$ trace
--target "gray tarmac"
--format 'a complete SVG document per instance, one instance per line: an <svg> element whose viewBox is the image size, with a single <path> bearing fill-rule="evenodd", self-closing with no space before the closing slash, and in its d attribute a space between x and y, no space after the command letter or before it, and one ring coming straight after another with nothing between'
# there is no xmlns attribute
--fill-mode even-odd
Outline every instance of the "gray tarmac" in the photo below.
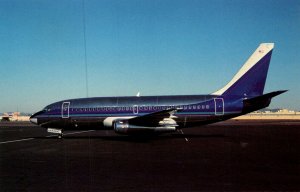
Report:
<svg viewBox="0 0 300 192"><path fill-rule="evenodd" d="M49 134L43 129L25 122L18 122L0 123L0 191L137 191L256 191L260 190L277 191L300 191L300 121L274 120L257 121L231 120L224 122L195 128L185 129L181 132L153 137L134 137L117 135L112 131L67 132L65 139L58 139Z"/></svg>

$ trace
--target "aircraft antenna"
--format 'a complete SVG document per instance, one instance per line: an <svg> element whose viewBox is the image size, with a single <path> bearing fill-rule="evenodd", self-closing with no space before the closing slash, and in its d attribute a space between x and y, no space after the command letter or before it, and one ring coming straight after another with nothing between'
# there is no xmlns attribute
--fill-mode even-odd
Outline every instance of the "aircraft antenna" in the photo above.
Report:
<svg viewBox="0 0 300 192"><path fill-rule="evenodd" d="M85 2L86 1L82 0L82 11L83 21L82 19L83 23L83 34L84 38L83 36L84 44L84 58L85 68L86 84L86 96L87 98L89 94L88 91L89 93L88 86L88 73L87 56L86 39L86 20L85 15L86 17L85 8Z"/></svg>

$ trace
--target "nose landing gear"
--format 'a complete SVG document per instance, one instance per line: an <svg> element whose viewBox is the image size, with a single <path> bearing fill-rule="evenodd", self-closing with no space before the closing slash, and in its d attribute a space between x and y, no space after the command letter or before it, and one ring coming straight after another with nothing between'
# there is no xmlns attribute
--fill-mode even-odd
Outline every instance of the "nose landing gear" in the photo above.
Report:
<svg viewBox="0 0 300 192"><path fill-rule="evenodd" d="M63 138L63 129L48 128L47 131L47 132L52 133L58 134L58 138L61 139Z"/></svg>
<svg viewBox="0 0 300 192"><path fill-rule="evenodd" d="M63 137L63 130L58 136L59 139L62 139Z"/></svg>

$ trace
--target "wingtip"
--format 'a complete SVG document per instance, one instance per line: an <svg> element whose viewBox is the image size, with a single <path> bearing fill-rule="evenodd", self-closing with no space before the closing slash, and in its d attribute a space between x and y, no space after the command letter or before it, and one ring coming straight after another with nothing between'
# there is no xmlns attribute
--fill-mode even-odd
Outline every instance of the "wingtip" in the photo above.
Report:
<svg viewBox="0 0 300 192"><path fill-rule="evenodd" d="M277 92L282 93L284 93L290 90L280 90Z"/></svg>
<svg viewBox="0 0 300 192"><path fill-rule="evenodd" d="M273 97L277 96L278 95L282 94L288 91L289 90L281 90L273 92Z"/></svg>

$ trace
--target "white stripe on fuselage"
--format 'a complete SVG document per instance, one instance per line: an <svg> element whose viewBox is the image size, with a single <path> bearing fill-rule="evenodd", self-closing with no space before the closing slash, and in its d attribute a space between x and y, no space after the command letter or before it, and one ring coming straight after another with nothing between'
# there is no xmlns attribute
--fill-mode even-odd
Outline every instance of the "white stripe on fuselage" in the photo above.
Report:
<svg viewBox="0 0 300 192"><path fill-rule="evenodd" d="M238 72L228 84L219 90L211 94L214 95L221 95L234 84L248 71L254 66L258 63L259 59L260 60L271 51L274 47L274 43L262 43L255 51L246 62Z"/></svg>

